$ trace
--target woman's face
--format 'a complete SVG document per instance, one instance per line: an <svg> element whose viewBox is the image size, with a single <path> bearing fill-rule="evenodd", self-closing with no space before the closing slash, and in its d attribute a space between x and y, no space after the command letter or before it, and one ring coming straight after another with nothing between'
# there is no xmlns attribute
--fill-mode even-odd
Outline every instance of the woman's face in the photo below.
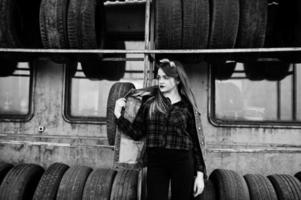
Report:
<svg viewBox="0 0 301 200"><path fill-rule="evenodd" d="M166 75L164 71L160 68L159 67L157 76L158 84L159 88L162 93L168 93L172 91L173 90L178 89L177 86L179 82L173 77L170 77Z"/></svg>

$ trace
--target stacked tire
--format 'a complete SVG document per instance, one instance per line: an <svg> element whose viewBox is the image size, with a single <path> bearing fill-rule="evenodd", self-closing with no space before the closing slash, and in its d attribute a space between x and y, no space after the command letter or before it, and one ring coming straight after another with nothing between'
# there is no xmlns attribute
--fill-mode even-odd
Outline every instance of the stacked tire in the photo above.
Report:
<svg viewBox="0 0 301 200"><path fill-rule="evenodd" d="M47 200L55 200L53 199L64 200L74 199L83 200L94 200L98 199L109 200L124 200L147 199L147 168L144 168L139 171L131 170L95 169L85 166L74 166L70 167L62 163L54 163L45 170L40 166L35 164L18 164L14 166L10 164L1 162L0 165L0 200L6 200L15 199L13 200L31 199L36 200L40 199ZM210 175L208 180L205 180L205 188L202 194L196 197L195 200L267 200L265 199L273 200L282 199L297 200L301 199L301 183L300 176L301 172L296 173L295 177L287 174L276 174L265 176L258 174L247 174L242 176L232 170L220 169L215 169Z"/></svg>
<svg viewBox="0 0 301 200"><path fill-rule="evenodd" d="M252 1L244 0L189 0L185 1L175 0L157 0L155 3L155 45L157 49L192 49L249 48L280 47L295 46L300 44L301 21L298 17L298 9L300 9L300 3L295 0L291 2L279 0L279 2L270 4L268 0L256 0ZM222 80L229 79L234 71L235 67L235 62L243 62L247 78L251 80L264 80L279 81L286 77L289 73L290 60L283 57L273 60L273 62L263 61L256 61L261 56L258 52L247 56L238 54L234 56L225 54L203 57L197 54L187 55L180 55L176 54L168 55L156 55L160 58L164 56L180 60L187 63L195 63L200 62L203 58L212 65L212 71L217 79Z"/></svg>
<svg viewBox="0 0 301 200"><path fill-rule="evenodd" d="M138 199L138 195L142 195L138 193L139 179L139 171L125 170L116 171L112 169L98 169L92 170L92 168L85 166L77 166L69 167L68 165L61 163L55 163L49 166L45 172L41 166L34 164L19 164L15 166L10 164L1 162L0 165L0 199L3 200L32 200L57 200L94 200L98 199L109 200L117 200Z"/></svg>

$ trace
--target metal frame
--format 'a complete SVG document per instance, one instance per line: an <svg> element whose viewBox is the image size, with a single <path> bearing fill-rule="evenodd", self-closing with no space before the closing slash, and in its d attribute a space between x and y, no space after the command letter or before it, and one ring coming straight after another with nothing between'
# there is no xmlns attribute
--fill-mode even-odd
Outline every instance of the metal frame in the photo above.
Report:
<svg viewBox="0 0 301 200"><path fill-rule="evenodd" d="M209 84L208 97L207 99L209 103L208 104L208 119L211 124L217 127L223 127L244 128L275 128L284 129L282 128L289 129L301 129L301 125L300 121L264 121L234 120L227 120L217 119L215 115L215 79L213 75L210 66L208 76ZM292 101L294 101L293 98Z"/></svg>
<svg viewBox="0 0 301 200"><path fill-rule="evenodd" d="M0 122L27 122L31 120L33 118L34 114L34 101L33 99L35 95L35 90L36 78L35 80L36 75L35 64L32 62L28 62L29 67L30 75L25 77L29 77L29 97L28 101L29 101L28 109L29 109L28 113L24 115L12 114L1 114L0 112ZM20 76L24 77L24 75L15 75L20 77ZM15 76L14 74L13 76Z"/></svg>

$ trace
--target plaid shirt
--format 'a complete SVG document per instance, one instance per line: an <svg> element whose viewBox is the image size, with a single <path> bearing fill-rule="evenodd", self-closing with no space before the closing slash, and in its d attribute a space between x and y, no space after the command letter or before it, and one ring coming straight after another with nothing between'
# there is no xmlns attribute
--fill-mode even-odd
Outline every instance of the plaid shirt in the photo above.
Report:
<svg viewBox="0 0 301 200"><path fill-rule="evenodd" d="M195 123L192 106L190 104L183 96L181 101L174 104L171 104L168 98L164 98L168 103L170 108L168 113L166 115L160 112L156 112L151 120L148 113L150 104L150 101L146 101L140 108L133 123L131 123L126 119L122 116L116 120L119 128L126 134L135 140L138 140L146 136L146 147L149 148L156 147L170 149L189 150L193 150L193 154L195 163L195 167L196 171L200 171L204 172L205 166L197 135Z"/></svg>

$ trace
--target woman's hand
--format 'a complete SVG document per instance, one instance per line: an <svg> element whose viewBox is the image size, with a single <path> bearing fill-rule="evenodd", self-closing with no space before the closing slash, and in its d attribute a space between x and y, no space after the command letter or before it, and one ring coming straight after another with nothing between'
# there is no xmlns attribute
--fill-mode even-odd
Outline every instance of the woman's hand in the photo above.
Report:
<svg viewBox="0 0 301 200"><path fill-rule="evenodd" d="M195 197L202 193L204 189L204 180L203 173L199 171L198 170L197 175L195 179L194 186L194 195L193 193L194 197Z"/></svg>
<svg viewBox="0 0 301 200"><path fill-rule="evenodd" d="M125 98L122 98L118 99L115 103L115 105L114 114L117 119L121 116L121 112L123 107L124 107L126 103L126 99Z"/></svg>

